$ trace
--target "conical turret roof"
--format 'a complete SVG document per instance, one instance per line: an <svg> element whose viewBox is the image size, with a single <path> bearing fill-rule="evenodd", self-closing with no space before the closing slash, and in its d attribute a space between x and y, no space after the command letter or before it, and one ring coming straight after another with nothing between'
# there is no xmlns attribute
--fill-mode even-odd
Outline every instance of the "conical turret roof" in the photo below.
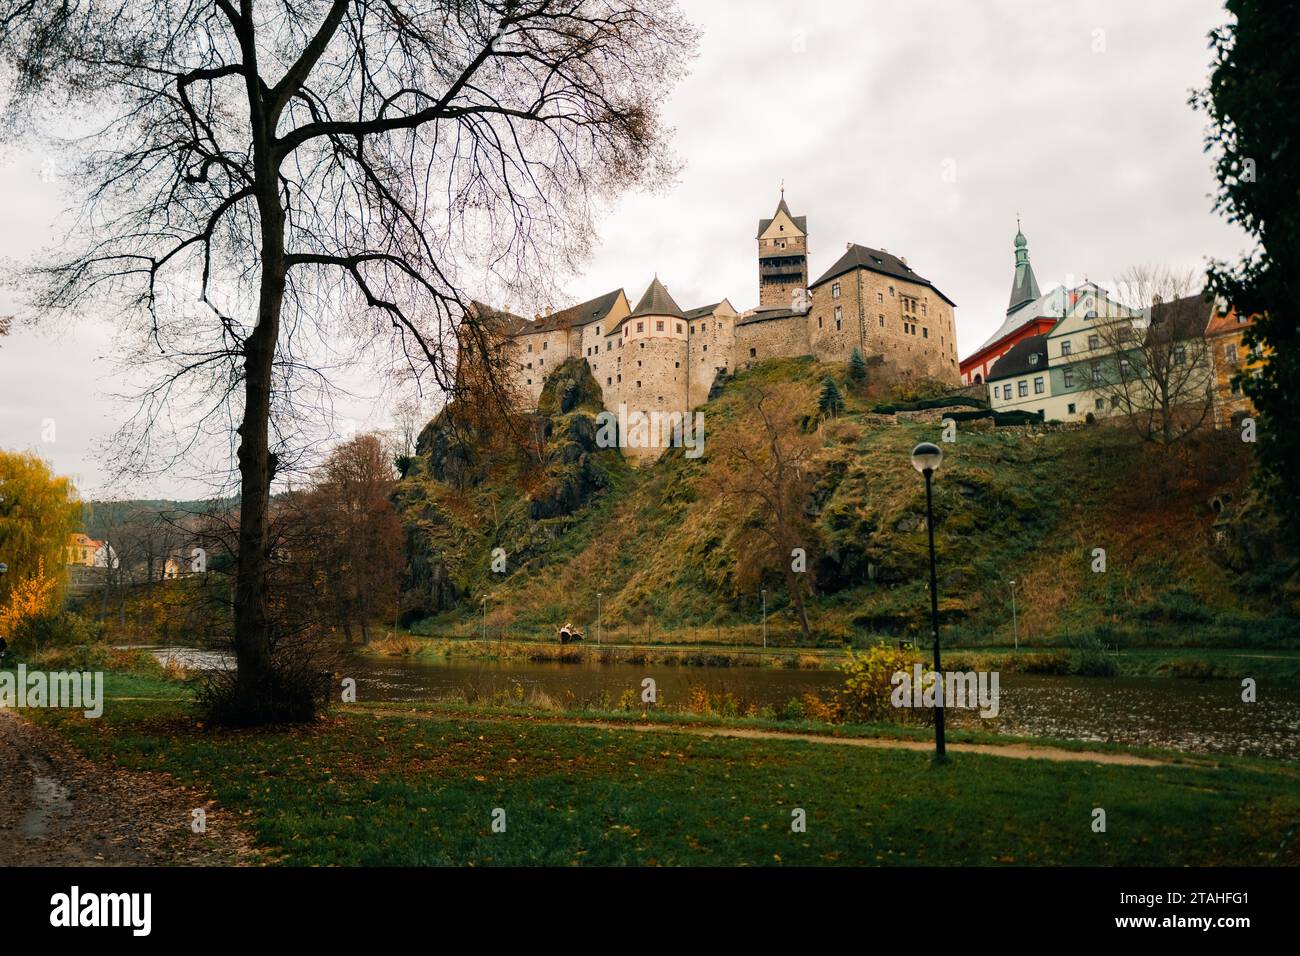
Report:
<svg viewBox="0 0 1300 956"><path fill-rule="evenodd" d="M643 315L668 316L680 318L685 318L684 314L669 294L665 286L660 282L656 275L630 315L639 316Z"/></svg>

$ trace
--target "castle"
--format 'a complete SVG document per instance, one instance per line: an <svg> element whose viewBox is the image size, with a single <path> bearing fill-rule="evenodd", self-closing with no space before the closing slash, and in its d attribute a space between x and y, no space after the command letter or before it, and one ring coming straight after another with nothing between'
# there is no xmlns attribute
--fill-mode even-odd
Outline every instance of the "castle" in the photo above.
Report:
<svg viewBox="0 0 1300 956"><path fill-rule="evenodd" d="M807 217L793 215L782 194L773 216L759 221L757 235L759 306L741 313L727 300L683 310L656 275L633 308L622 289L532 320L476 304L476 310L490 312L509 340L508 368L518 392L535 406L548 373L570 357L583 357L600 388L605 409L684 414L705 402L717 377L769 358L811 356L822 362L848 362L855 351L895 376L960 384L953 302L930 281L915 273L904 258L853 243L817 280L809 284Z"/></svg>

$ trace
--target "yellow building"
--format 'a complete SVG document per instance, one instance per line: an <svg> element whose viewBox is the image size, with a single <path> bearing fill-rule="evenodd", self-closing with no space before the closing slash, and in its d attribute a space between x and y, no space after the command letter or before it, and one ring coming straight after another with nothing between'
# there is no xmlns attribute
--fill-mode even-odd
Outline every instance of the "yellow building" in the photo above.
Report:
<svg viewBox="0 0 1300 956"><path fill-rule="evenodd" d="M83 533L70 534L66 547L67 555L67 564L89 567L96 567L96 556L104 544Z"/></svg>
<svg viewBox="0 0 1300 956"><path fill-rule="evenodd" d="M1215 309L1206 328L1205 333L1214 368L1214 419L1216 427L1234 427L1244 417L1254 415L1253 405L1243 392L1236 378L1238 373L1257 374L1263 363L1263 356L1259 351L1248 348L1243 341L1245 331L1253 325L1254 317L1240 316L1233 308Z"/></svg>

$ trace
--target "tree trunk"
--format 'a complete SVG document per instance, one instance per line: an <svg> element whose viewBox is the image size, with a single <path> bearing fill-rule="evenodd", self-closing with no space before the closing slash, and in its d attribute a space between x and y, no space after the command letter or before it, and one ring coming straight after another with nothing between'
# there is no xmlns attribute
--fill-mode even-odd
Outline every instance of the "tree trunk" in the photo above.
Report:
<svg viewBox="0 0 1300 956"><path fill-rule="evenodd" d="M795 603L799 618L803 639L806 644L810 638L810 631L806 613L804 598L796 576L793 572L786 572L787 587Z"/></svg>
<svg viewBox="0 0 1300 956"><path fill-rule="evenodd" d="M283 250L283 216L272 178L269 193L258 198L262 222L262 265L257 323L244 343L245 400L238 452L241 487L241 504L235 598L235 652L237 668L234 706L242 721L262 724L275 719L271 661L272 641L268 586L270 556L268 552L270 485L273 477L269 447L269 426L271 386L286 273Z"/></svg>

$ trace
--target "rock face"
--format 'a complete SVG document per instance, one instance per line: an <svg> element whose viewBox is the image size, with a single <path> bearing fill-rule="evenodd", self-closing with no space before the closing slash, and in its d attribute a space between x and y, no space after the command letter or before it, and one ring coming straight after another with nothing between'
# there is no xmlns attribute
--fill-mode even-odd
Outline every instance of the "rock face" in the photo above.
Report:
<svg viewBox="0 0 1300 956"><path fill-rule="evenodd" d="M413 462L400 482L396 498L406 535L407 577L402 603L402 623L409 624L457 607L474 596L489 572L494 548L503 548L505 575L541 559L564 529L565 521L582 510L609 483L611 472L623 465L619 450L598 447L596 415L602 411L601 391L583 359L568 359L548 376L535 415L521 416L517 424L520 436L536 435L536 441L502 442L490 447L456 423L454 405L443 411L420 432Z"/></svg>

